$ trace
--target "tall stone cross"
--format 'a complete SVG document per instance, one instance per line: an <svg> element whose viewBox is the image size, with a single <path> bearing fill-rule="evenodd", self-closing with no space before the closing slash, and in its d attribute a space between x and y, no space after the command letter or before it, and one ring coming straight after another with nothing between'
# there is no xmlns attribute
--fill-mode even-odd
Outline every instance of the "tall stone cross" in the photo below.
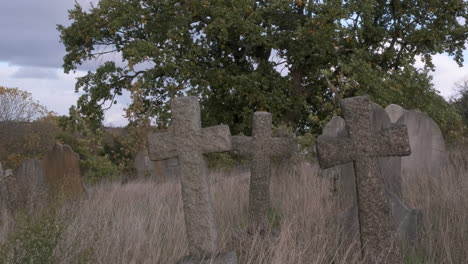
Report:
<svg viewBox="0 0 468 264"><path fill-rule="evenodd" d="M270 113L266 112L254 112L252 137L242 136L232 136L232 151L242 156L247 156L251 158L251 168L249 198L249 212L251 224L250 229L251 232L259 231L263 234L268 226L268 212L270 208L270 157L284 157L290 155L294 152L294 143L292 139L288 138L272 138L272 117Z"/></svg>
<svg viewBox="0 0 468 264"><path fill-rule="evenodd" d="M390 264L403 263L399 240L395 227L392 222L390 206L385 196L377 157L388 156L407 156L411 153L406 125L395 124L381 131L374 131L372 123L373 115L371 102L368 97L363 96L341 100L341 106L349 137L330 137L320 136L317 140L317 153L320 166L325 169L348 162L353 160L356 178L356 186L358 205L358 216L360 232L361 254L367 263L385 263Z"/></svg>
<svg viewBox="0 0 468 264"><path fill-rule="evenodd" d="M227 151L231 149L231 144L229 126L223 125L201 129L200 107L197 97L180 97L174 99L171 104L172 118L172 130L167 132L150 134L147 141L150 160L162 160L177 157L179 161L179 177L181 181L184 216L190 254L190 258L202 258L212 256L217 252L217 232L207 176L207 169L203 153ZM189 259L178 263L193 263Z"/></svg>

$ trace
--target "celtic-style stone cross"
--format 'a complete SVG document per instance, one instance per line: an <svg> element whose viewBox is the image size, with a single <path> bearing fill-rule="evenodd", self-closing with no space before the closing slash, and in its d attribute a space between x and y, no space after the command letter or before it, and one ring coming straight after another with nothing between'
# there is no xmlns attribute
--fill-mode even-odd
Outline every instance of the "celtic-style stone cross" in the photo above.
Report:
<svg viewBox="0 0 468 264"><path fill-rule="evenodd" d="M172 118L172 130L161 133L156 133L148 136L148 148L150 160L162 160L177 157L179 162L179 173L182 189L182 196L187 237L191 256L184 259L178 263L205 263L200 261L217 253L217 232L207 176L207 169L203 153L227 151L231 149L230 132L228 126L223 125L201 129L200 107L197 97L180 97L174 99L171 104ZM236 257L231 254L217 258L226 258L226 262L216 259L215 263L237 263ZM212 263L210 259L206 263Z"/></svg>
<svg viewBox="0 0 468 264"><path fill-rule="evenodd" d="M270 208L270 157L283 157L291 155L294 151L294 141L290 138L272 138L272 117L270 113L266 112L254 112L252 137L240 136L232 136L232 151L242 156L248 156L251 160L251 168L249 198L249 212L251 224L250 229L251 232L260 231L262 234L268 226L268 212Z"/></svg>
<svg viewBox="0 0 468 264"><path fill-rule="evenodd" d="M369 263L385 263L389 264L404 263L397 234L391 219L390 206L385 196L377 157L386 156L407 156L411 153L406 126L395 124L382 131L373 131L372 126L373 114L371 102L367 97L354 97L340 101L349 137L337 137L333 138L321 136L317 139L317 151L320 166L325 169L351 161L354 161L358 206L358 217L360 229L360 240L363 258Z"/></svg>

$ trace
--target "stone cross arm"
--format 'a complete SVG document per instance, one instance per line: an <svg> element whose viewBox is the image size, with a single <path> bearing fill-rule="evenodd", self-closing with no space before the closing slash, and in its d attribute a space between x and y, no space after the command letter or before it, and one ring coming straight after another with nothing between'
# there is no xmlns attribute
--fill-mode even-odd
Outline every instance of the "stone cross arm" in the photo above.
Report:
<svg viewBox="0 0 468 264"><path fill-rule="evenodd" d="M150 160L163 160L179 156L181 151L184 152L191 152L193 151L201 153L205 153L227 151L231 149L230 131L228 125L221 125L213 127L203 128L199 130L190 130L185 132L179 133L176 131L161 132L148 135L147 141Z"/></svg>
<svg viewBox="0 0 468 264"><path fill-rule="evenodd" d="M365 143L357 143L348 137L335 137L319 136L317 140L317 151L318 153L320 166L325 169L352 161L356 161L364 157L400 156L405 156L411 154L407 130L406 126L398 124L392 124L391 126L370 136Z"/></svg>
<svg viewBox="0 0 468 264"><path fill-rule="evenodd" d="M232 148L233 152L239 155L246 156L250 156L254 154L259 151L258 147L262 148L260 149L261 153L268 156L273 157L286 157L291 155L294 153L295 149L294 139L290 138L274 138L264 139L264 144L261 146L256 146L257 143L255 137L241 136L232 136L231 140L232 142Z"/></svg>

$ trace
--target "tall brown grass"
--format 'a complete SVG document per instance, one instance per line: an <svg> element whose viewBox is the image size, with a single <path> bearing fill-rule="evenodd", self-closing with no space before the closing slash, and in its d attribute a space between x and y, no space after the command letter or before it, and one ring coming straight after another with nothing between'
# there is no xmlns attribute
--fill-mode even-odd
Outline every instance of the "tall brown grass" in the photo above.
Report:
<svg viewBox="0 0 468 264"><path fill-rule="evenodd" d="M337 221L336 200L332 193L330 184L327 179L320 179L316 167L307 163L298 163L292 167L277 171L272 178L272 201L271 224L275 232L265 237L247 235L248 173L210 173L212 195L218 223L221 249L236 251L241 264L329 263L340 264L359 263L357 245L343 243ZM123 185L115 183L105 183L92 188L87 198L73 204L68 204L59 208L54 216L60 220L52 226L60 226L56 244L52 243L53 249L47 263L152 263L171 264L188 253L185 234L179 182L170 182L159 184L148 182L134 182ZM406 248L406 263L468 263L468 150L453 150L447 168L440 174L420 174L404 178L405 198L412 207L421 209L424 217L420 238L412 248ZM14 263L18 257L11 252L12 248L22 248L24 254L28 254L28 243L18 244L17 227L13 227L4 214L2 223L0 241L3 245L1 261L5 263ZM31 236L18 236L22 239L35 239L43 233L32 230ZM43 263L37 260L32 263Z"/></svg>

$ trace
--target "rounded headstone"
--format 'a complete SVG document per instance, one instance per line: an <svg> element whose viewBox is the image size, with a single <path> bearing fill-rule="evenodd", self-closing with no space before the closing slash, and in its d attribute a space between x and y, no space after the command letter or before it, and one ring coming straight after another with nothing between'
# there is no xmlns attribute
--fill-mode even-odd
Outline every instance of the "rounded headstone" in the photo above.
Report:
<svg viewBox="0 0 468 264"><path fill-rule="evenodd" d="M338 198L339 208L344 210L348 208L353 207L356 202L356 187L355 183L354 166L352 161L347 163L343 164L326 169L320 170L320 176L328 179L333 182L333 188L332 192L337 194ZM339 116L334 116L324 127L322 131L322 135L329 137L347 137L348 135L346 128L346 124L344 119Z"/></svg>
<svg viewBox="0 0 468 264"><path fill-rule="evenodd" d="M389 104L385 109L391 121L391 122L396 123L399 118L408 111L402 107L398 105L394 104Z"/></svg>
<svg viewBox="0 0 468 264"><path fill-rule="evenodd" d="M79 163L79 155L75 152L69 146L56 143L52 150L46 155L42 161L42 165L44 169L45 178L46 178L49 190L49 194L57 194L62 195L66 198L77 198L82 195L85 191L82 181Z"/></svg>
<svg viewBox="0 0 468 264"><path fill-rule="evenodd" d="M436 123L427 115L423 113L415 111L407 111L398 119L397 123L406 125L408 129L408 134L412 152L410 156L404 157L401 158L401 170L403 176L409 176L421 173L425 174L432 173L439 173L444 166L447 158L447 154L446 147L442 132Z"/></svg>
<svg viewBox="0 0 468 264"><path fill-rule="evenodd" d="M384 186L386 190L397 195L400 199L402 196L402 180L400 170L400 157L393 157L390 156L386 157L378 157L379 165ZM381 131L391 126L392 122L389 116L384 108L377 104L373 103L373 127L375 132Z"/></svg>
<svg viewBox="0 0 468 264"><path fill-rule="evenodd" d="M44 172L41 161L33 159L28 159L30 160L25 160L15 172L16 176L17 194L15 198L20 206L25 207L38 203L47 196L47 181L45 177Z"/></svg>

